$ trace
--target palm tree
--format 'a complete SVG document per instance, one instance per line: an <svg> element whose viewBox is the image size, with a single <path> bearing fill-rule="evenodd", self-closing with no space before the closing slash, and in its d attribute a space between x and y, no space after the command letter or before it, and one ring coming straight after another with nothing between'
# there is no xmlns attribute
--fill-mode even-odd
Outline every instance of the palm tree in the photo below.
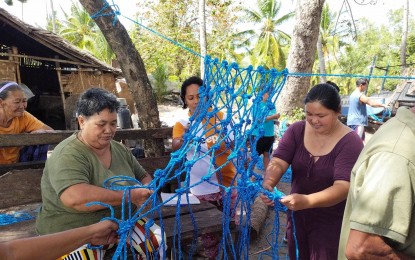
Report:
<svg viewBox="0 0 415 260"><path fill-rule="evenodd" d="M334 29L334 25L333 21L337 14L330 12L329 4L325 4L322 11L319 35L317 43L317 49L319 64L319 72L324 75L326 72L331 73L330 61L332 61L334 56L332 55L339 47L340 42L339 40L339 36L333 33ZM321 78L321 82L326 82L326 79L323 75Z"/></svg>
<svg viewBox="0 0 415 260"><path fill-rule="evenodd" d="M236 35L244 37L244 41L239 46L248 48L251 55L251 62L253 66L264 65L267 67L271 67L280 69L285 68L285 54L283 50L284 46L288 45L290 38L288 34L279 29L282 25L294 16L294 11L279 17L281 9L281 3L276 0L257 0L257 9L248 8L244 9L248 21L260 26L260 30L249 29L241 32ZM254 44L253 50L249 48Z"/></svg>
<svg viewBox="0 0 415 260"><path fill-rule="evenodd" d="M113 52L109 46L103 35L92 18L90 16L86 10L77 4L73 3L71 7L71 14L69 15L63 10L66 21L63 21L63 25L59 33L63 37L78 47L84 50L91 52L94 56L103 61L109 64L114 56Z"/></svg>

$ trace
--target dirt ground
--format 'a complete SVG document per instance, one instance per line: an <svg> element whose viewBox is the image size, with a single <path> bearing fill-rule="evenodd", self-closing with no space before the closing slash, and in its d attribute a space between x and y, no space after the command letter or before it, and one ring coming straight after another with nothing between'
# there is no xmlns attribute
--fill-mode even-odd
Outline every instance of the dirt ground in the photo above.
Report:
<svg viewBox="0 0 415 260"><path fill-rule="evenodd" d="M273 259L272 256L271 237L273 233L273 226L275 215L274 208L268 208L267 212L257 237L251 239L250 247L249 252L249 259ZM278 242L279 246L278 251L278 255L279 259L288 259L287 250L287 245L282 241L285 235L286 221L286 213L279 211L279 231ZM291 187L290 183L284 183L282 182L277 185L278 190L279 190L286 194L290 194ZM251 219L255 217L252 215Z"/></svg>

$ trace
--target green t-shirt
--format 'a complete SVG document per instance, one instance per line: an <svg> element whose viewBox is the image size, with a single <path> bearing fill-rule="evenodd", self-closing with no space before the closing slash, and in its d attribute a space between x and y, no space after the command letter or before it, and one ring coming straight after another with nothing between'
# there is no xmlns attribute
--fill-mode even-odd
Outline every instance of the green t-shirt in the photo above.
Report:
<svg viewBox="0 0 415 260"><path fill-rule="evenodd" d="M389 245L396 250L405 254L415 257L415 158L415 114L405 108L399 108L396 116L381 127L364 148L352 170L350 185L342 226L338 259L345 259L345 249L350 230L352 229L389 238Z"/></svg>
<svg viewBox="0 0 415 260"><path fill-rule="evenodd" d="M36 223L37 232L42 235L58 232L99 222L102 218L111 216L109 208L93 212L81 212L63 205L60 196L65 189L73 185L83 183L94 185L102 187L105 180L110 177L122 175L136 178L140 180L145 177L146 172L139 164L130 151L123 145L115 141L111 141L111 153L112 157L110 169L106 169L101 163L96 155L84 144L74 134L57 145L52 154L46 162L41 182L42 202L42 207L39 213ZM115 217L120 218L121 207L114 207L115 211Z"/></svg>

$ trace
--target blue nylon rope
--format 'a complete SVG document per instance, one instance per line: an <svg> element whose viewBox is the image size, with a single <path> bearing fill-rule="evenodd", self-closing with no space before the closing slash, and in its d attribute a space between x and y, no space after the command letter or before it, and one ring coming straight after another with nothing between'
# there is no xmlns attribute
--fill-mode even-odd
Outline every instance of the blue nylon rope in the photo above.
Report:
<svg viewBox="0 0 415 260"><path fill-rule="evenodd" d="M253 182L251 178L255 174L253 170L260 159L254 148L251 152L250 147L254 147L260 135L251 138L253 129L259 129L259 133L264 133L263 126L266 116L273 107L269 104L278 97L285 83L287 76L287 71L266 70L260 67L256 70L251 67L244 69L239 68L235 63L220 62L207 56L205 60L205 85L199 89L200 100L195 113L189 120L190 124L184 136L184 142L181 148L171 154L171 160L164 169L159 169L155 172L153 181L149 185L144 185L135 179L124 176L118 176L107 179L103 186L109 189L123 192L123 199L120 219L115 219L112 207L98 202L90 203L111 208L112 215L108 218L117 222L120 227L118 231L120 242L117 247L113 259L125 258L128 252L127 241L131 243L130 233L137 221L146 216L151 224L155 216L159 216L161 229L165 228L162 221L161 208L166 202L162 202L156 195L167 182L173 180L180 180L180 175L185 174L185 181L176 190L177 204L175 217L174 236L172 252L179 258L183 257L180 232L181 228L180 211L181 200L188 201L190 189L203 182L208 182L221 188L223 209L222 222L222 238L220 242L220 248L225 259L248 258L249 254L249 240L251 229L251 208L256 197L262 193L275 201L275 212L286 211L285 207L279 203L279 199L285 195L276 189L272 192L267 191L262 188L262 177ZM233 186L227 187L222 184L221 171L226 166L217 164L215 158L225 154L226 149L230 151L227 157L227 163L232 164L236 170L236 175ZM196 183L190 184L190 171L194 164L202 158L209 158L210 164L204 177ZM131 189L147 188L155 191L148 200L134 211L130 198ZM279 217L277 213L274 219L274 231L272 241L272 253L278 256ZM194 233L192 244L188 255L190 258L195 249L198 233L198 226L190 206L189 207ZM237 241L233 241L230 225L234 217L239 222L238 229L239 236ZM269 93L269 100L263 109L259 109L259 105L265 92ZM231 204L232 192L237 191L236 204ZM216 144L207 147L202 145L210 140L216 140ZM186 154L192 150L196 151L191 158L186 159ZM218 175L218 183L211 182L210 177ZM225 115L221 121L218 116L219 111ZM238 210L241 214L235 215Z"/></svg>
<svg viewBox="0 0 415 260"><path fill-rule="evenodd" d="M11 224L20 222L34 219L35 217L25 212L15 212L11 213L8 213L0 214L0 226L10 225Z"/></svg>

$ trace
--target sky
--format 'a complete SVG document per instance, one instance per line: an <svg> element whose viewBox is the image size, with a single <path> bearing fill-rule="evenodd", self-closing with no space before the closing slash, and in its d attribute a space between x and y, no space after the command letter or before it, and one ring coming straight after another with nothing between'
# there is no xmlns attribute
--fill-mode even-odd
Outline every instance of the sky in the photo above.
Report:
<svg viewBox="0 0 415 260"><path fill-rule="evenodd" d="M387 20L386 15L389 10L401 8L403 6L404 0L348 0L355 19L365 17L371 21L381 24L386 24ZM23 20L22 17L22 6L20 2L16 0L14 0L14 6L10 7L5 4L4 0L0 0L0 7L5 9L17 17L32 25L37 25L43 27L46 25L46 19L47 13L50 13L51 7L50 9L51 0L28 0L23 7ZM133 18L134 14L137 10L136 2L143 2L147 0L140 0L136 1L130 0L108 0L109 4L113 2L118 5L121 13L126 17ZM68 10L71 4L72 0L53 0L53 7L58 12L58 16L63 17L61 8ZM343 4L343 0L326 0L330 7L330 9L338 13ZM283 14L295 9L295 1L284 0L282 6L285 10L281 12ZM250 6L254 6L257 0L239 0L245 5ZM413 1L410 1L410 12L413 16L415 13L415 6ZM121 22L127 27L131 26L133 22L120 18ZM363 5L357 3L367 3L370 2L376 2L376 4L371 4ZM287 33L290 33L288 29Z"/></svg>

